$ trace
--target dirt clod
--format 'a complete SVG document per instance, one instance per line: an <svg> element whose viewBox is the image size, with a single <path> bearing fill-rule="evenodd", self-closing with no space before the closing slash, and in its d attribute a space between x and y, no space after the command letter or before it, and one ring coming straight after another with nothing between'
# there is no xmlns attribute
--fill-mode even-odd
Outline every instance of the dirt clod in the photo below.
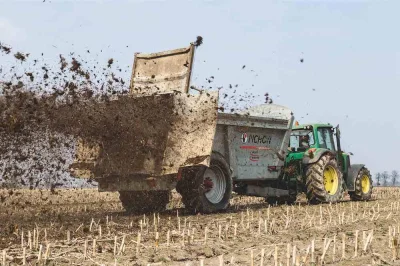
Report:
<svg viewBox="0 0 400 266"><path fill-rule="evenodd" d="M21 61L25 61L28 56L28 54L24 54L20 52L16 52L18 53L14 54L14 57L19 60Z"/></svg>
<svg viewBox="0 0 400 266"><path fill-rule="evenodd" d="M108 63L108 68L110 68L114 61L114 59L112 58L110 58L107 63Z"/></svg>

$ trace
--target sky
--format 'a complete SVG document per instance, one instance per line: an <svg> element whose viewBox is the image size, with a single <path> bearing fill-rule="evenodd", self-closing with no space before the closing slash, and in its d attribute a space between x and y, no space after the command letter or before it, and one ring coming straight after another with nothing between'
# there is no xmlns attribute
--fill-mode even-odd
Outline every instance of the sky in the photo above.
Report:
<svg viewBox="0 0 400 266"><path fill-rule="evenodd" d="M205 41L196 51L192 85L222 87L227 90L230 84L238 84L237 93L269 94L275 103L291 108L299 123L328 122L335 126L340 123L342 135L342 149L355 154L351 158L352 163L363 163L374 173L385 171L400 170L397 154L400 147L400 125L398 121L400 88L400 37L398 26L400 22L400 1L325 0L237 1L132 1L76 1L46 0L34 1L0 0L0 42L12 46L14 50L29 52L32 57L38 57L44 52L43 61L57 63L60 54L76 53L84 56L90 61L106 62L111 57L126 70L123 75L129 80L134 52L148 53L188 46L199 34ZM252 101L252 105L263 103L265 98L261 96ZM6 57L0 55L0 65L8 63ZM210 84L205 80L214 75L214 82Z"/></svg>

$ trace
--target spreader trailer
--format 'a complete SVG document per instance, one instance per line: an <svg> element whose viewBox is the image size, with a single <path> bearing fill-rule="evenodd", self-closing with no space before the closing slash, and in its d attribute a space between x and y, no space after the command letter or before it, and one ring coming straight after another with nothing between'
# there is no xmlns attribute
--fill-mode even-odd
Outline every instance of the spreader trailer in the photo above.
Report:
<svg viewBox="0 0 400 266"><path fill-rule="evenodd" d="M239 113L231 114L218 112L218 91L190 91L190 81L195 47L192 43L190 47L152 54L136 54L133 67L130 94L104 103L93 104L78 111L81 126L75 161L70 168L74 176L96 179L100 191L118 191L123 206L130 211L162 211L169 201L170 191L175 188L181 194L185 208L206 213L227 209L233 193L263 197L270 203L293 203L299 193L305 193L310 203L335 202L342 200L344 192L348 191L352 200L370 200L372 190L371 174L364 165L351 165L349 155L342 151L340 145L340 130L328 124L294 125L294 116L290 109L281 105L267 104L252 107ZM87 120L90 115L90 128L84 129Z"/></svg>
<svg viewBox="0 0 400 266"><path fill-rule="evenodd" d="M232 191L245 195L251 195L265 197L289 197L289 191L286 187L278 185L279 176L284 164L284 155L289 143L291 129L294 118L288 108L282 106L267 104L248 109L245 113L237 114L217 114L217 124L212 147L210 166L197 166L182 168L178 175L177 191L182 195L182 200L186 207L204 212L210 212L224 209L228 206Z"/></svg>

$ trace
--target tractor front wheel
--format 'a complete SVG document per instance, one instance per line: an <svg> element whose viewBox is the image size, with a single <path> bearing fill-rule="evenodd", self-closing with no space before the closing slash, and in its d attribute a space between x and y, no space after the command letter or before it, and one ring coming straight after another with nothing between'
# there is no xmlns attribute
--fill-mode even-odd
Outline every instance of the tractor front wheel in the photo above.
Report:
<svg viewBox="0 0 400 266"><path fill-rule="evenodd" d="M356 201L367 201L371 199L373 186L372 184L372 180L370 172L366 167L363 167L359 172L355 180L355 191L353 192L349 192L349 193L351 200Z"/></svg>
<svg viewBox="0 0 400 266"><path fill-rule="evenodd" d="M307 197L309 202L313 204L323 202L329 202L333 203L337 202L341 200L343 196L343 186L342 188L343 180L342 174L338 166L336 160L330 155L327 154L322 156L317 162L309 166L306 171L306 177Z"/></svg>

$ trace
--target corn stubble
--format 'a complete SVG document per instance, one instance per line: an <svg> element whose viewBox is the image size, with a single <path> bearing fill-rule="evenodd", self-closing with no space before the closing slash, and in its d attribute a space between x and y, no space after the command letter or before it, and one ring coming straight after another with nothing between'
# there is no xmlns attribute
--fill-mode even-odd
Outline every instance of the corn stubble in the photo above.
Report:
<svg viewBox="0 0 400 266"><path fill-rule="evenodd" d="M6 199L1 203L0 217L3 222L0 245L3 264L29 265L37 262L64 265L76 263L87 265L116 263L120 265L132 264L143 265L223 265L318 265L325 264L338 265L395 264L399 262L400 210L400 188L374 188L374 201L366 202L355 202L347 201L336 204L310 206L300 197L295 205L268 206L261 198L234 196L228 212L209 215L186 215L177 192L172 192L172 200L166 212L137 215L125 213L115 193L100 193L93 189L70 190L58 189L55 194L49 191L17 190L11 196L7 190L0 190L0 195L7 195ZM32 198L38 199L35 204L23 206L19 203ZM49 200L40 200L47 196Z"/></svg>

